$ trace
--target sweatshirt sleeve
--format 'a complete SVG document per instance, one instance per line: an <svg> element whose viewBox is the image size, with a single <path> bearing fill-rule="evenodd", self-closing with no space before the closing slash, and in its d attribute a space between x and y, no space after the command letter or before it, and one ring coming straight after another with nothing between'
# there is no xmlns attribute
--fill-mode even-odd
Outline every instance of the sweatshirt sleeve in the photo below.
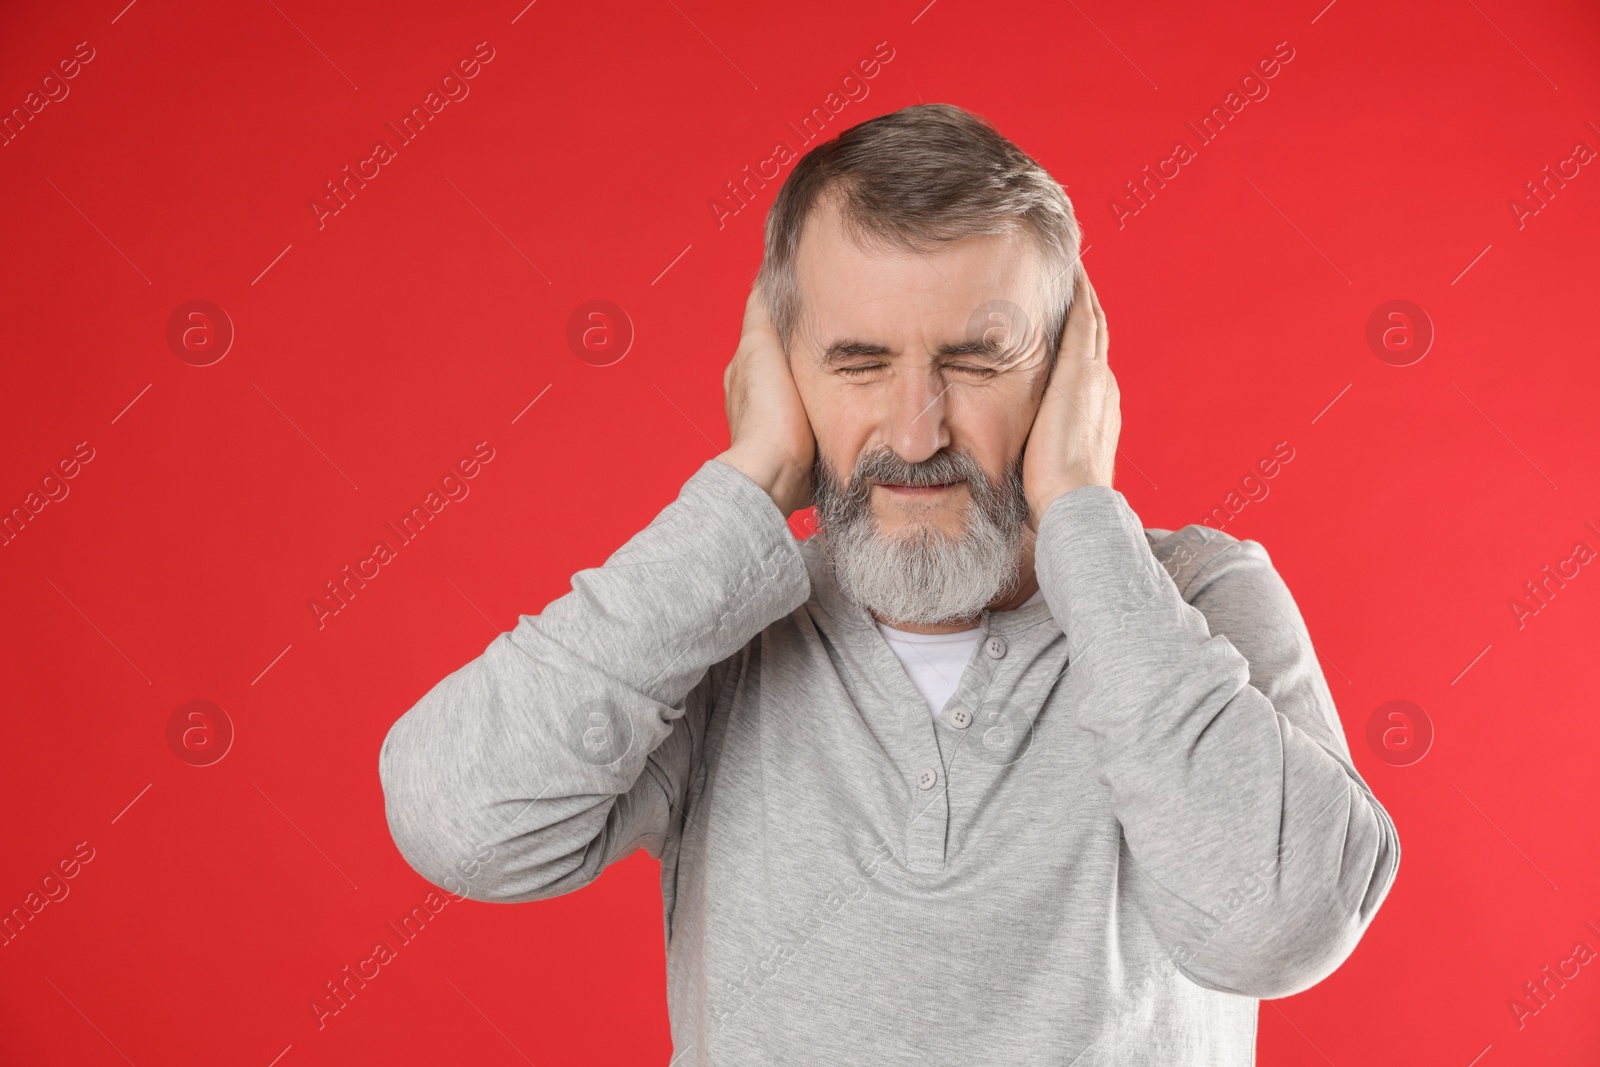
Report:
<svg viewBox="0 0 1600 1067"><path fill-rule="evenodd" d="M714 701L718 672L764 627L806 602L810 580L786 521L768 495L742 472L710 459L685 483L677 499L599 567L575 573L570 591L493 640L482 654L438 682L389 729L380 753L379 772L390 830L401 855L424 878L462 897L505 902L545 899L587 886L610 863L643 846L658 857L680 807L693 747L685 733L685 711Z"/></svg>
<svg viewBox="0 0 1600 1067"><path fill-rule="evenodd" d="M1153 923L1174 963L1187 978L1207 988L1267 999L1298 993L1327 977L1352 951L1395 879L1401 850L1392 821L1355 769L1310 637L1291 595L1260 545L1218 534L1213 541L1185 532L1180 588L1152 551L1137 517L1119 491L1088 485L1057 498L1040 522L1035 562L1044 596L1066 637L1070 666L1089 686L1077 723L1094 735L1096 759L1135 864L1147 883Z"/></svg>

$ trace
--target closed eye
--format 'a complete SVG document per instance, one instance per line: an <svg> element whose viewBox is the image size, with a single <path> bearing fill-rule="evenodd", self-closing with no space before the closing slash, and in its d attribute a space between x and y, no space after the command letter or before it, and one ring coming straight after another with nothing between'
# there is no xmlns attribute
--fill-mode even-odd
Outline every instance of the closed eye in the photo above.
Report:
<svg viewBox="0 0 1600 1067"><path fill-rule="evenodd" d="M944 369L957 371L976 380L984 380L994 376L999 372L995 367L964 364L946 364ZM886 363L869 363L834 367L836 372L848 378L863 378L884 368Z"/></svg>

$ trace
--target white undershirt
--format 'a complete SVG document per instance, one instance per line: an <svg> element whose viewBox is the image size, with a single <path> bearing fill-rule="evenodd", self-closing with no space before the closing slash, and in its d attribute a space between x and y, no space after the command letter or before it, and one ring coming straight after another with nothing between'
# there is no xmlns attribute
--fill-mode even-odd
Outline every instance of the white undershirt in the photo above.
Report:
<svg viewBox="0 0 1600 1067"><path fill-rule="evenodd" d="M985 635L979 627L948 634L921 634L899 630L874 620L876 626L902 665L917 691L924 699L935 719L956 688L974 649ZM1042 591L1036 591L1022 606L1028 606L1042 601Z"/></svg>

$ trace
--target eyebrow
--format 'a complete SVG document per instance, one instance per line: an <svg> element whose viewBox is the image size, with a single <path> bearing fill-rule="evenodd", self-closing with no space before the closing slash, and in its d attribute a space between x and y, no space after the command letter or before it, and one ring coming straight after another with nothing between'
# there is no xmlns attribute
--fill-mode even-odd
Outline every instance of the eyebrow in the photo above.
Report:
<svg viewBox="0 0 1600 1067"><path fill-rule="evenodd" d="M822 361L825 366L832 366L855 356L894 355L894 350L882 344L846 338L831 343L823 353ZM997 363L1005 362L1005 355L998 341L987 335L976 339L942 344L934 351L937 356L979 355Z"/></svg>

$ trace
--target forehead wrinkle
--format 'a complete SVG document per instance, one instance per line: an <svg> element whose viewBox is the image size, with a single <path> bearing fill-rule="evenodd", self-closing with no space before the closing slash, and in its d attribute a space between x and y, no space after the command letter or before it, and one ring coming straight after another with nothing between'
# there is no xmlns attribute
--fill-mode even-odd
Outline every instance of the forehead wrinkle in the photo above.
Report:
<svg viewBox="0 0 1600 1067"><path fill-rule="evenodd" d="M821 304L845 300L847 304L826 310L836 313L850 311L852 319L885 305L891 315L906 303L928 298L945 303L937 294L955 284L940 268L935 256L923 250L898 247L891 249L865 248L851 240L856 250L918 266L913 279L901 278L891 290L869 274L856 280L862 286L848 296L836 289L821 301L818 293L798 301L797 326L812 339L809 346L822 366L831 368L850 356L878 355L894 357L901 353L893 346L867 339L876 329L864 335L846 334L824 345L819 338L831 331L823 320L831 317ZM1002 255L983 264L974 277L964 278L961 285L976 288L967 298L1012 298L1030 307L1024 321L1031 319L1039 305L1044 271L1028 268L1037 267L1038 253L1025 242L1018 257ZM1029 353L1042 335L1030 320L1025 330L1004 335L1009 344L978 343L971 339L947 342L930 350L936 358L969 355L1003 366ZM798 280L821 282L821 249L813 246Z"/></svg>

